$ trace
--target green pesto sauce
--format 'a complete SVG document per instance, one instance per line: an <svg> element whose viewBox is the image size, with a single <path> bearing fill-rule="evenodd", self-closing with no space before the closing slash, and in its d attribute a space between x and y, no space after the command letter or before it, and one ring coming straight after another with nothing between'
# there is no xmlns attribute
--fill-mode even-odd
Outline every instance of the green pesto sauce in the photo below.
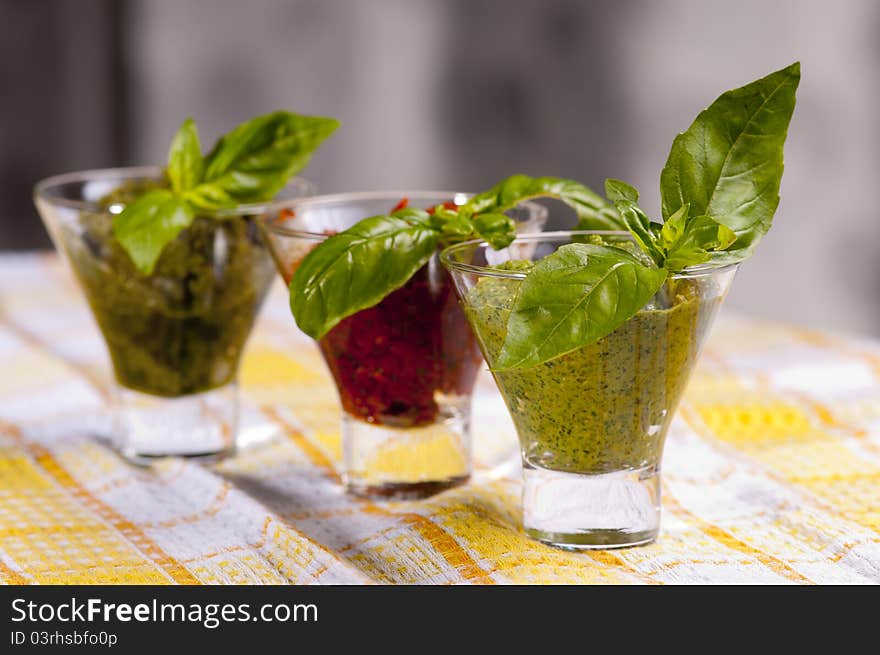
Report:
<svg viewBox="0 0 880 655"><path fill-rule="evenodd" d="M534 367L492 372L515 422L525 460L535 466L566 472L599 473L639 468L659 463L666 432L694 365L702 337L719 303L718 295L705 288L706 281L683 279L668 282L660 296L665 296L665 308L645 308L611 334L591 344ZM520 281L516 279L484 277L469 292L465 305L488 362L494 362L506 336L506 325ZM500 268L526 270L530 262L509 262Z"/></svg>
<svg viewBox="0 0 880 655"><path fill-rule="evenodd" d="M112 234L112 216L106 212L83 212L75 231L63 234L63 242L109 349L118 382L125 387L150 394L169 397L198 393L225 385L234 378L246 339L274 274L272 263L260 240L256 224L251 217L232 217L221 220L199 217L164 250L152 275L146 276L138 271ZM129 200L148 185L124 187L102 200L102 206Z"/></svg>

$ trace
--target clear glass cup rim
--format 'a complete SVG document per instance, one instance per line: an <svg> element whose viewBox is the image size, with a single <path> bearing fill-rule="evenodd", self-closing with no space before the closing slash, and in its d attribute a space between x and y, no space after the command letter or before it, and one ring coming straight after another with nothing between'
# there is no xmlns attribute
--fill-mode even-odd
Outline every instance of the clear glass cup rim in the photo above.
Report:
<svg viewBox="0 0 880 655"><path fill-rule="evenodd" d="M100 212L107 211L92 201L48 195L50 191L62 185L107 179L161 179L164 169L159 166L134 166L84 170L53 175L40 180L34 186L33 192L35 197L49 203L83 211ZM265 202L251 203L243 203L234 207L211 211L201 210L200 215L220 217L248 216L262 214L281 209L293 202L298 198L281 198ZM298 176L290 179L280 193L292 188L305 194L314 193L315 187L311 181Z"/></svg>
<svg viewBox="0 0 880 655"><path fill-rule="evenodd" d="M440 197L450 198L459 206L475 195L469 192L420 190L412 191L399 190L385 191L377 191L361 191L319 195L315 195L293 199L287 203L287 208L296 210L297 207L353 203L388 198L419 200L434 199ZM266 216L261 222L262 226L271 233L281 236L323 241L329 236L323 233L292 229L279 224L274 216ZM540 204L530 201L523 201L516 206L525 207L539 215L547 213L547 209Z"/></svg>
<svg viewBox="0 0 880 655"><path fill-rule="evenodd" d="M515 271L509 271L490 266L475 265L457 261L453 257L454 253L474 247L491 247L486 241L479 239L474 239L449 246L440 252L440 261L450 270L481 275L480 276L513 279L525 279L526 273ZM560 241L564 239L569 239L573 236L614 236L633 240L632 234L625 231L599 230L565 230L518 235L510 244L544 241ZM670 276L671 279L682 279L702 277L736 269L739 263L717 264L707 263L687 268Z"/></svg>

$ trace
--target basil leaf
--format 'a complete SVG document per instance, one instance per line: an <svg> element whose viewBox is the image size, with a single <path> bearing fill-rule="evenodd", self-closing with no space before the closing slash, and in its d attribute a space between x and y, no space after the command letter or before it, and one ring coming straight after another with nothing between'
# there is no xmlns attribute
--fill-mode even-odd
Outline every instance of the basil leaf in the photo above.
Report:
<svg viewBox="0 0 880 655"><path fill-rule="evenodd" d="M169 190L161 189L148 192L128 204L122 212L113 218L113 233L123 248L129 255L139 271L146 275L151 275L165 246L176 238L180 232L193 223L195 213L188 204Z"/></svg>
<svg viewBox="0 0 880 655"><path fill-rule="evenodd" d="M220 139L206 159L205 165L204 182L187 193L186 198L195 205L207 209L216 209L235 206L242 203L259 202L271 199L281 190L290 178L306 166L313 152L340 124L335 119L300 115L285 111L277 111L245 122Z"/></svg>
<svg viewBox="0 0 880 655"><path fill-rule="evenodd" d="M613 202L622 201L627 201L634 204L638 203L639 195L638 191L632 186L622 180L611 178L605 180L605 194L608 199Z"/></svg>
<svg viewBox="0 0 880 655"><path fill-rule="evenodd" d="M473 226L469 220L459 217L452 220L447 221L443 224L440 236L441 248L455 243L470 239L474 237Z"/></svg>
<svg viewBox="0 0 880 655"><path fill-rule="evenodd" d="M637 204L639 197L639 193L634 187L619 179L609 178L605 182L606 197L614 203L625 229L629 231L637 244L659 267L663 265L664 256L662 248L659 242L659 232L663 227L652 223L645 213Z"/></svg>
<svg viewBox="0 0 880 655"><path fill-rule="evenodd" d="M726 226L716 221L711 217L703 215L688 219L681 236L668 247L664 266L671 272L678 272L690 266L701 264L711 259L717 259L714 255L718 251L722 251L736 241L736 234Z"/></svg>
<svg viewBox="0 0 880 655"><path fill-rule="evenodd" d="M473 223L470 219L460 216L454 212L445 212L439 215L436 211L430 218L432 227L440 233L440 240L446 245L464 240L472 237L474 229Z"/></svg>
<svg viewBox="0 0 880 655"><path fill-rule="evenodd" d="M625 227L633 236L637 244L647 255L651 257L658 266L662 265L663 259L663 254L656 242L656 238L649 219L639 207L629 200L620 200L616 202L616 207Z"/></svg>
<svg viewBox="0 0 880 655"><path fill-rule="evenodd" d="M580 243L564 245L554 253L538 261L522 282L507 325L507 334L495 366L497 370L537 365L591 343L610 333L637 313L661 287L667 276L666 270L643 265L637 258L618 248Z"/></svg>
<svg viewBox="0 0 880 655"><path fill-rule="evenodd" d="M573 208L579 218L578 229L609 230L625 230L614 207L600 196L585 186L572 180L552 177L543 177L535 178L519 174L505 179L486 192L476 195L461 208L475 214L486 212L502 213L525 200L540 197L548 197L558 199Z"/></svg>
<svg viewBox="0 0 880 655"><path fill-rule="evenodd" d="M512 242L516 235L516 228L514 220L508 216L502 213L481 213L472 218L474 228L480 237L488 242L494 250L499 250L505 248Z"/></svg>
<svg viewBox="0 0 880 655"><path fill-rule="evenodd" d="M393 212L389 215L394 218L403 220L411 225L420 225L426 223L431 224L430 215L423 209L412 207L407 207Z"/></svg>
<svg viewBox="0 0 880 655"><path fill-rule="evenodd" d="M306 256L294 275L290 285L290 298L291 310L300 329L315 339L319 339L343 319L361 310L377 304L392 291L403 286L432 256L438 244L438 234L430 223L428 214L420 210L402 210L391 215L371 217L363 220L346 230L328 238Z"/></svg>
<svg viewBox="0 0 880 655"><path fill-rule="evenodd" d="M664 221L660 230L660 241L663 248L668 251L669 248L679 240L684 233L687 222L690 207L689 203L685 203L671 216Z"/></svg>
<svg viewBox="0 0 880 655"><path fill-rule="evenodd" d="M167 174L173 191L180 193L196 186L201 182L204 172L204 163L201 153L201 146L195 123L192 118L187 118L181 126L172 141L168 157Z"/></svg>
<svg viewBox="0 0 880 655"><path fill-rule="evenodd" d="M672 216L686 202L694 215L709 215L735 232L738 238L726 255L718 257L719 261L739 261L746 258L769 228L779 201L779 190L783 169L783 147L795 103L795 94L800 77L799 62L742 87L724 93L697 117L688 129L676 137L661 176L662 213L664 218Z"/></svg>

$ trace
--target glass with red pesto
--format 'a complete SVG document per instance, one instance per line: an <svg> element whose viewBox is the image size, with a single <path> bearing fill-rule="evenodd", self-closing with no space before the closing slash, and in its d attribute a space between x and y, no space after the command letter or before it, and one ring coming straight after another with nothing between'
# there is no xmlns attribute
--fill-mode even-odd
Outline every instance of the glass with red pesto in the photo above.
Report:
<svg viewBox="0 0 880 655"><path fill-rule="evenodd" d="M334 379L342 406L343 476L350 491L360 495L405 498L422 497L467 481L471 470L470 399L482 360L477 342L456 297L451 279L435 255L403 285L372 307L357 312L340 322L317 343ZM263 233L280 273L288 285L304 256L328 236L348 228L360 220L407 206L428 209L442 203L463 203L468 195L454 192L367 192L311 197L263 220ZM524 203L509 213L517 220L518 232L540 232L546 218L546 209L533 203Z"/></svg>

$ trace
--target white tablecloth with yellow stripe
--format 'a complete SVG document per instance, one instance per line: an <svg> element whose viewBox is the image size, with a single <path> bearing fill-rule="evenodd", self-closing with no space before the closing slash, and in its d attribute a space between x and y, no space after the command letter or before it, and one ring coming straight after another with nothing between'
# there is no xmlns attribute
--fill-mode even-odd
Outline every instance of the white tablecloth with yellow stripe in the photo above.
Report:
<svg viewBox="0 0 880 655"><path fill-rule="evenodd" d="M106 403L112 385L108 356L81 294L54 254L0 256L0 580L9 583L650 583L880 583L880 344L725 316L718 323L668 438L664 460L662 533L656 544L626 550L568 553L531 541L521 532L519 466L513 428L488 374L481 379L475 405L476 474L470 484L418 502L368 502L347 497L339 483L338 399L316 349L294 327L280 281L272 291L250 343L242 368L245 449L233 458L212 467L171 459L146 470L126 464L99 438L109 430Z"/></svg>

